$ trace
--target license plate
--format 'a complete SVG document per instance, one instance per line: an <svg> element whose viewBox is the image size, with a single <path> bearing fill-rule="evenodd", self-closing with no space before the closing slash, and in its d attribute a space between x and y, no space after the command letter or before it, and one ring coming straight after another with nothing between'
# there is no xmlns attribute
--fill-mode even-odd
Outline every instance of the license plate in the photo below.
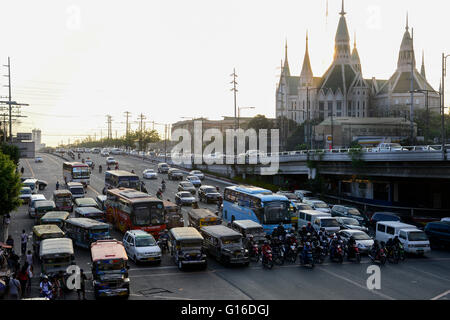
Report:
<svg viewBox="0 0 450 320"><path fill-rule="evenodd" d="M153 257L149 257L147 258L146 259L146 260L151 261L155 260L155 258Z"/></svg>

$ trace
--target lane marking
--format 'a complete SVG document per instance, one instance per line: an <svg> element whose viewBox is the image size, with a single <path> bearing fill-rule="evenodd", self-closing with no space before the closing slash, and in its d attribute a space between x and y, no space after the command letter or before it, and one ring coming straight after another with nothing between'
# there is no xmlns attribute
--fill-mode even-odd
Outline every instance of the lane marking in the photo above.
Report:
<svg viewBox="0 0 450 320"><path fill-rule="evenodd" d="M196 299L187 298L177 297L170 297L155 295L151 295L151 297L159 298L163 299L176 300L198 300Z"/></svg>
<svg viewBox="0 0 450 320"><path fill-rule="evenodd" d="M33 170L28 160L29 159L25 159L25 161L27 165L30 170L31 174L32 172L32 177L35 177L34 171Z"/></svg>
<svg viewBox="0 0 450 320"><path fill-rule="evenodd" d="M430 299L431 300L437 300L444 296L448 295L449 293L450 295L450 290L447 290L447 291L443 293L438 295L438 296L435 297Z"/></svg>
<svg viewBox="0 0 450 320"><path fill-rule="evenodd" d="M100 193L92 187L89 185L86 187L98 195L100 195Z"/></svg>
<svg viewBox="0 0 450 320"><path fill-rule="evenodd" d="M343 276L341 276L324 268L320 268L318 269L327 273L340 279L350 283L362 289L364 289L385 299L392 300L396 300L396 299L380 292L373 290L369 290L367 287L360 284L354 281Z"/></svg>
<svg viewBox="0 0 450 320"><path fill-rule="evenodd" d="M440 276L433 273L422 270L411 266L407 266L407 267L416 271L419 272L426 274L437 279L443 280L449 282L450 282L450 279L443 277Z"/></svg>

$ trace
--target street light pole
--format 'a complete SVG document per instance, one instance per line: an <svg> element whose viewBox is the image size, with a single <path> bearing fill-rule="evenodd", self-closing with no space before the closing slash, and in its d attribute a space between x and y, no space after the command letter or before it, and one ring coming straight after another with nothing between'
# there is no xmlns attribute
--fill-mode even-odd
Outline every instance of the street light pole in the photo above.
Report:
<svg viewBox="0 0 450 320"><path fill-rule="evenodd" d="M441 102L442 106L441 115L441 120L442 140L442 148L443 160L445 160L445 141L446 137L445 128L445 87L446 65L446 60L450 55L445 55L443 52L442 57L442 73L441 94Z"/></svg>

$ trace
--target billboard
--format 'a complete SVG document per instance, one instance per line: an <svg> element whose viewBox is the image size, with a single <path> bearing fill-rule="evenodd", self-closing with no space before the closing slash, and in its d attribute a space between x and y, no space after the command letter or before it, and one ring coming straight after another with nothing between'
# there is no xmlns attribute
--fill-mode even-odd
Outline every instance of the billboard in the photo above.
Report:
<svg viewBox="0 0 450 320"><path fill-rule="evenodd" d="M32 140L32 133L17 133L17 139L20 140Z"/></svg>

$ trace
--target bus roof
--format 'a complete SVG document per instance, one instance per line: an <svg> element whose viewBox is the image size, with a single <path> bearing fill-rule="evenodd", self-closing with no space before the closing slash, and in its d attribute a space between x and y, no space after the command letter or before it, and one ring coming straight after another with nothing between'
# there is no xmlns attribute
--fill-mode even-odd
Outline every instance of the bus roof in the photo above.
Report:
<svg viewBox="0 0 450 320"><path fill-rule="evenodd" d="M109 224L101 222L93 219L87 218L70 218L65 221L65 223L74 225L83 228L94 228L92 229L99 228L105 228L105 227L109 228Z"/></svg>
<svg viewBox="0 0 450 320"><path fill-rule="evenodd" d="M63 189L59 190L54 190L53 193L54 196L70 196L72 195L70 191L66 189Z"/></svg>
<svg viewBox="0 0 450 320"><path fill-rule="evenodd" d="M64 165L74 167L88 167L88 165L84 163L78 162L64 162Z"/></svg>
<svg viewBox="0 0 450 320"><path fill-rule="evenodd" d="M82 197L84 198L79 198L75 199L75 202L77 206L93 205L95 206L97 205L96 201L92 198L86 197Z"/></svg>
<svg viewBox="0 0 450 320"><path fill-rule="evenodd" d="M40 256L43 256L51 254L68 254L73 255L74 253L73 244L71 239L69 238L53 238L51 239L47 239L43 240L40 244Z"/></svg>
<svg viewBox="0 0 450 320"><path fill-rule="evenodd" d="M272 193L270 190L263 189L258 187L250 186L231 186L224 189L227 190L234 190L234 191L254 196L264 202L267 201L288 201L287 197L283 195L277 194Z"/></svg>
<svg viewBox="0 0 450 320"><path fill-rule="evenodd" d="M263 226L256 222L252 220L234 220L233 223L241 228L245 229L252 228L263 228Z"/></svg>
<svg viewBox="0 0 450 320"><path fill-rule="evenodd" d="M41 220L50 219L64 219L64 220L68 218L70 214L68 213L70 212L62 211L52 211L45 213L41 218Z"/></svg>
<svg viewBox="0 0 450 320"><path fill-rule="evenodd" d="M203 241L203 238L201 234L195 228L191 227L176 227L171 229L170 228L170 232L173 236L175 240L199 240Z"/></svg>
<svg viewBox="0 0 450 320"><path fill-rule="evenodd" d="M380 224L388 226L395 228L409 229L412 228L417 229L417 227L413 225L407 224L397 221L380 221L378 222L377 223L377 227L379 223Z"/></svg>
<svg viewBox="0 0 450 320"><path fill-rule="evenodd" d="M115 176L122 177L127 176L138 177L137 175L127 171L121 170L109 170L111 171L106 171L105 174L107 174Z"/></svg>
<svg viewBox="0 0 450 320"><path fill-rule="evenodd" d="M60 233L63 237L64 233L57 225L51 224L47 224L49 225L35 225L33 228L33 233L37 235L36 236L40 237L45 234L49 234Z"/></svg>
<svg viewBox="0 0 450 320"><path fill-rule="evenodd" d="M153 197L146 193L138 191L134 189L126 188L119 188L117 189L111 189L107 190L108 194L111 194L124 200L132 203L141 202L155 201L163 203L163 201L154 197Z"/></svg>
<svg viewBox="0 0 450 320"><path fill-rule="evenodd" d="M128 258L122 243L116 240L113 239L109 240L99 240L91 244L91 253L92 261L95 262L101 260L119 259L128 260Z"/></svg>
<svg viewBox="0 0 450 320"><path fill-rule="evenodd" d="M242 234L234 230L223 225L215 225L213 226L205 226L201 228L201 230L210 235L218 238L223 237L237 236L241 236L242 238Z"/></svg>

